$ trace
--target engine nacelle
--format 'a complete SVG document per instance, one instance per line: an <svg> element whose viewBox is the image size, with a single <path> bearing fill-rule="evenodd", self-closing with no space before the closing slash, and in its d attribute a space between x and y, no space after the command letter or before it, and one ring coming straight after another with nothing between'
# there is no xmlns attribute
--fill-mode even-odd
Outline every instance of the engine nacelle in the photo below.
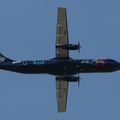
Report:
<svg viewBox="0 0 120 120"><path fill-rule="evenodd" d="M61 80L71 82L78 82L80 78L78 77L80 76L63 76L61 77L56 77L57 80Z"/></svg>
<svg viewBox="0 0 120 120"><path fill-rule="evenodd" d="M58 44L57 43L56 48L60 48L68 50L76 50L80 51L80 45L78 41L78 44L63 44L65 45Z"/></svg>

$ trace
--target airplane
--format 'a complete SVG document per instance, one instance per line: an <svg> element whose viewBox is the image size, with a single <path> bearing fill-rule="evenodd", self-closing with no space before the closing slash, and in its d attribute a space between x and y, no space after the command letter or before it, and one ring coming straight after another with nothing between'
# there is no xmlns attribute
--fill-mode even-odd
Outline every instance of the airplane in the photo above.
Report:
<svg viewBox="0 0 120 120"><path fill-rule="evenodd" d="M80 44L69 44L68 32L67 19L67 15L66 8L62 7L58 7L58 12L56 30L56 45L55 43L56 51L56 55L54 58L46 60L26 60L18 61L10 59L6 57L1 53L0 54L0 69L9 71L27 74L47 74L54 75L56 80L56 92L57 104L58 112L66 112L67 103L68 87L69 82L78 82L78 85L80 80L79 74L82 73L97 73L106 72L106 73L115 71L120 70L120 62L116 61L112 59L96 59L98 60L90 59L74 59L69 56L69 51L72 50L76 50L80 51Z"/></svg>

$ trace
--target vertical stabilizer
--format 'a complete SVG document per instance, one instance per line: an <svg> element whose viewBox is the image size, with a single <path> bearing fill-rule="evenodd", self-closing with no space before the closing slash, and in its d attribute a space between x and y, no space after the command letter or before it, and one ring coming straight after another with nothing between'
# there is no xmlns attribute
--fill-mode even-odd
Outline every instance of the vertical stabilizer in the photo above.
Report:
<svg viewBox="0 0 120 120"><path fill-rule="evenodd" d="M9 62L11 62L14 61L6 57L1 53L0 54L0 63Z"/></svg>

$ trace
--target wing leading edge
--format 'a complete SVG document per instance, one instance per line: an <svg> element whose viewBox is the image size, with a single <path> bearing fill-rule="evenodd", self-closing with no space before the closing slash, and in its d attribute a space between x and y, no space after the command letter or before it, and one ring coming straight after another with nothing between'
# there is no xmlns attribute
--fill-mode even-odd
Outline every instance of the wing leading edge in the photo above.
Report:
<svg viewBox="0 0 120 120"><path fill-rule="evenodd" d="M67 16L66 9L61 7L59 7L58 10L57 24L56 31L56 46L59 44L64 45L64 44L68 44L69 42L68 35L67 20ZM67 101L68 89L68 81L63 80L65 81L62 80L62 79L56 79L56 90L57 104L58 112L65 112L66 110ZM58 59L67 58L65 59L69 58L69 50L67 50L59 48L56 47L56 57Z"/></svg>

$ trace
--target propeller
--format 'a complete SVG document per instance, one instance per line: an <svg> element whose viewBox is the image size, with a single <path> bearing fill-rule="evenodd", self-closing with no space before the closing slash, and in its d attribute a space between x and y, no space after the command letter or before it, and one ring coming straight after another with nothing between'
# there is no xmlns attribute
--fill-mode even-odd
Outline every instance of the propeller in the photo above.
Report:
<svg viewBox="0 0 120 120"><path fill-rule="evenodd" d="M80 86L80 75L78 73L78 86Z"/></svg>
<svg viewBox="0 0 120 120"><path fill-rule="evenodd" d="M78 52L80 52L80 48L81 48L79 41L78 42Z"/></svg>

